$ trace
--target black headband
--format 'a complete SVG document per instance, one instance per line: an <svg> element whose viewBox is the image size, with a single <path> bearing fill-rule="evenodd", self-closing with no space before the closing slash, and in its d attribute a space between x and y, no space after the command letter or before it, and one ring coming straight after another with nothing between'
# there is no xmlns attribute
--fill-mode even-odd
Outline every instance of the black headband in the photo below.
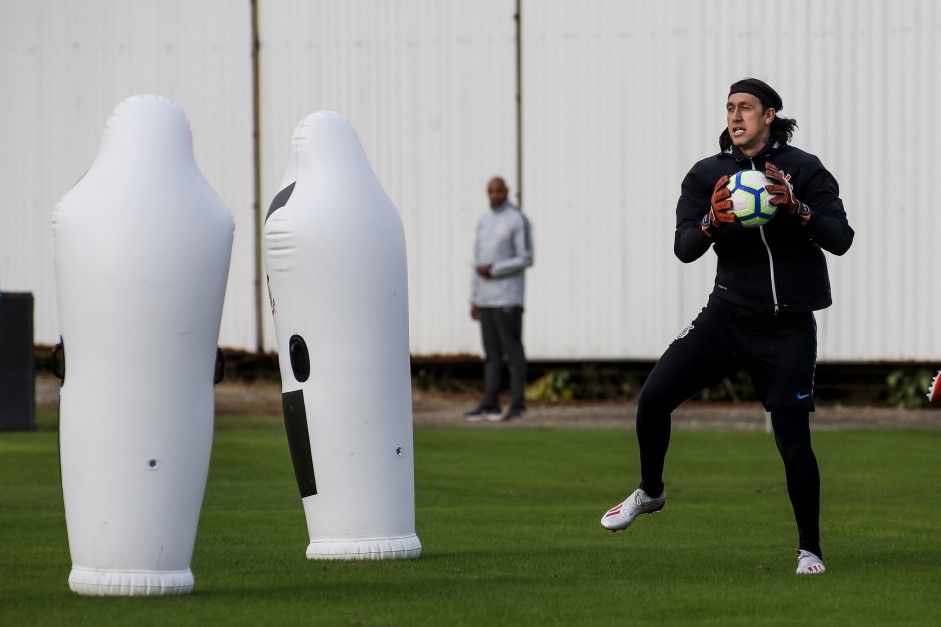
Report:
<svg viewBox="0 0 941 627"><path fill-rule="evenodd" d="M758 85L745 81L740 81L733 84L730 88L729 96L735 93L747 93L757 97L766 108L773 108L777 110L783 109L783 104L779 97Z"/></svg>

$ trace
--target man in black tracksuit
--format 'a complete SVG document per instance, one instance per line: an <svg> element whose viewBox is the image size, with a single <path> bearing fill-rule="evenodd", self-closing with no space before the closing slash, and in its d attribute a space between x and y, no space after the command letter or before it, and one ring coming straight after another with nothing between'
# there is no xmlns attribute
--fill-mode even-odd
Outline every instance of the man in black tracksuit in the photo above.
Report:
<svg viewBox="0 0 941 627"><path fill-rule="evenodd" d="M712 386L739 369L747 370L766 409L770 412L776 442L785 466L787 485L799 532L798 574L824 572L819 534L819 473L810 438L809 412L813 410L813 389L816 354L816 325L813 311L828 307L832 303L824 250L840 256L850 248L854 233L846 218L837 183L818 158L788 144L797 122L777 115L782 108L781 97L763 81L746 78L732 85L727 103L727 127L720 137L721 152L694 165L683 181L677 208L674 253L685 264L699 259L711 246L718 257L715 287L700 315L669 346L646 380L638 402L636 428L640 451L642 479L638 490L603 516L602 526L615 531L627 528L639 514L660 511L666 499L661 478L670 435L671 412L694 393ZM731 175L743 169L763 170L771 182L768 189L777 212L767 225L746 229L732 216L727 183Z"/></svg>

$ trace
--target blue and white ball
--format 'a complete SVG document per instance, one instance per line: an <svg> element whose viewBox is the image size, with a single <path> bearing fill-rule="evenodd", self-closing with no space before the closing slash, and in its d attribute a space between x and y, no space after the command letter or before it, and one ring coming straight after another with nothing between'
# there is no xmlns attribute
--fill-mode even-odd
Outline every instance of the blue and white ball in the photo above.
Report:
<svg viewBox="0 0 941 627"><path fill-rule="evenodd" d="M732 207L731 211L742 226L748 228L758 227L765 224L772 219L776 211L776 205L769 204L771 196L766 190L766 186L773 183L760 170L742 170L732 176L727 186L731 193Z"/></svg>

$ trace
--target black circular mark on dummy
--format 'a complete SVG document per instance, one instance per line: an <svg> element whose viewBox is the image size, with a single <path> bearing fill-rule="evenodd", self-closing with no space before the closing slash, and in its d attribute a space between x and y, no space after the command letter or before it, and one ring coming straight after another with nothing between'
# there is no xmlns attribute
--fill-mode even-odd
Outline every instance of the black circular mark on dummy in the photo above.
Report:
<svg viewBox="0 0 941 627"><path fill-rule="evenodd" d="M289 354L292 370L296 380L299 382L305 382L310 376L310 361L309 352L306 343L303 338L297 335L293 335L289 341Z"/></svg>

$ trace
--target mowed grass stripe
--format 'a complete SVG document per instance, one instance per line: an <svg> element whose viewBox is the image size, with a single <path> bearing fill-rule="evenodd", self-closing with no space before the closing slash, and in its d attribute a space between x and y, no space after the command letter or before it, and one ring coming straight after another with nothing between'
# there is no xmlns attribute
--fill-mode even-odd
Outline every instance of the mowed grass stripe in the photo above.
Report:
<svg viewBox="0 0 941 627"><path fill-rule="evenodd" d="M941 440L939 431L863 431L818 433L814 439L823 478L823 531L828 573L818 578L794 575L796 534L774 440L764 433L675 431L667 464L667 505L662 513L641 518L629 531L613 534L599 528L600 515L634 489L637 479L636 443L630 431L476 430L419 429L415 432L417 529L425 550L419 560L374 562L310 562L304 557L307 533L284 434L276 421L267 429L254 422L242 430L237 423L217 432L194 558L195 592L187 597L95 599L74 596L68 589L69 558L59 476L57 434L0 434L0 623L47 625L520 625L793 625L932 625L940 614L941 551L936 522L941 514L937 457ZM382 516L364 503L364 515Z"/></svg>

